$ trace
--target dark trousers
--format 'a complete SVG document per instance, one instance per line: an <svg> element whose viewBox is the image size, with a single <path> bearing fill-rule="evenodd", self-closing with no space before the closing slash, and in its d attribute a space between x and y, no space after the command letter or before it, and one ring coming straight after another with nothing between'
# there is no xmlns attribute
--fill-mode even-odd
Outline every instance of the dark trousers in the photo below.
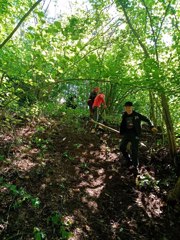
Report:
<svg viewBox="0 0 180 240"><path fill-rule="evenodd" d="M99 108L98 107L94 107L93 110L93 119L96 121L100 120L99 119Z"/></svg>
<svg viewBox="0 0 180 240"><path fill-rule="evenodd" d="M138 164L138 153L139 141L139 137L138 137L134 134L127 134L125 135L124 135L120 144L120 150L122 153L127 162L127 164L129 164L131 159L132 159L132 163L136 168ZM129 156L129 153L127 151L127 145L130 141L131 145L131 156Z"/></svg>

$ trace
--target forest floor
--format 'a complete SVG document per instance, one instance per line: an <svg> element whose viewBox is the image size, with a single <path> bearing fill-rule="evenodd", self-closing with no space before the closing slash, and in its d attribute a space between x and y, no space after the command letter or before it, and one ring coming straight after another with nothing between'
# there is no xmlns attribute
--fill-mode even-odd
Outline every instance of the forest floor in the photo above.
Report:
<svg viewBox="0 0 180 240"><path fill-rule="evenodd" d="M32 121L22 126L16 127L13 132L5 133L0 136L0 147L1 151L0 162L0 240L27 240L34 239L39 240L43 239L54 240L62 239L79 240L157 240L178 240L180 235L179 204L168 205L166 201L168 192L174 185L177 179L168 157L166 149L162 149L156 152L149 147L141 146L140 151L140 166L137 175L122 164L123 160L119 152L119 135L99 128L94 129L87 119L81 119L78 127L71 121L48 120L43 118L38 121Z"/></svg>

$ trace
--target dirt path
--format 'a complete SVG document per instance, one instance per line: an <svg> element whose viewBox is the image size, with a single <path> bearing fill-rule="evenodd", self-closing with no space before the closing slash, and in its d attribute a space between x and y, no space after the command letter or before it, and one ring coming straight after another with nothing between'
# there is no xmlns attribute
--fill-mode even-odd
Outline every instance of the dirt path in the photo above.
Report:
<svg viewBox="0 0 180 240"><path fill-rule="evenodd" d="M18 206L14 207L14 204L23 199L18 195L14 195L5 187L1 187L0 227L1 239L22 239L26 240L33 239L46 239L51 240L62 239L66 239L68 234L72 233L71 240L80 240L84 239L95 240L111 240L115 239L120 240L157 240L174 240L179 239L180 234L179 225L178 211L177 207L167 206L165 199L169 186L175 182L174 177L173 170L169 163L161 158L150 159L144 157L145 153L140 154L141 160L141 167L137 176L127 168L121 166L122 159L119 156L118 146L119 142L117 135L99 130L94 133L89 132L85 124L82 132L70 126L59 124L51 128L44 134L40 134L46 145L46 139L51 139L47 144L49 149L43 153L38 151L37 144L37 136L32 128L19 131L23 140L18 148L11 149L12 152L11 161L1 164L1 175L5 181L16 185L18 189L22 188L32 196L38 197L41 205L37 208L31 206L30 201L21 201ZM31 138L31 148L28 144ZM32 142L32 136L36 141ZM37 238L37 232L41 238Z"/></svg>

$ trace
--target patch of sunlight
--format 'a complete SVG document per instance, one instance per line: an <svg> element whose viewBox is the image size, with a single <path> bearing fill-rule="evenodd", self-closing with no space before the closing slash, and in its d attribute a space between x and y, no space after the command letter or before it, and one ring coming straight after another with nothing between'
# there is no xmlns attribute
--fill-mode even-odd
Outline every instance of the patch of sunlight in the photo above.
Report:
<svg viewBox="0 0 180 240"><path fill-rule="evenodd" d="M97 177L99 178L93 179L91 177L90 182L90 186L93 187L97 187L103 185L106 175L104 175L102 176Z"/></svg>
<svg viewBox="0 0 180 240"><path fill-rule="evenodd" d="M89 198L83 197L81 198L83 199L81 199L83 203L85 203L92 212L92 213L96 213L98 210L98 205L95 201L91 200L87 199Z"/></svg>
<svg viewBox="0 0 180 240"><path fill-rule="evenodd" d="M66 101L67 100L63 97L57 99L57 103L62 104L64 104Z"/></svg>
<svg viewBox="0 0 180 240"><path fill-rule="evenodd" d="M12 141L13 137L12 136L7 134L8 135L1 135L0 137L3 137L3 141L5 142L9 142Z"/></svg>
<svg viewBox="0 0 180 240"><path fill-rule="evenodd" d="M162 40L165 44L167 46L171 46L173 42L172 40L172 36L171 36L167 33L165 33L164 35L163 33Z"/></svg>
<svg viewBox="0 0 180 240"><path fill-rule="evenodd" d="M43 184L41 184L40 188L43 192L46 188L47 186L44 182Z"/></svg>
<svg viewBox="0 0 180 240"><path fill-rule="evenodd" d="M80 160L81 163L85 163L86 161L86 155L85 157L81 157Z"/></svg>
<svg viewBox="0 0 180 240"><path fill-rule="evenodd" d="M7 188L6 187L2 187L1 185L0 192L1 193L8 191L7 190Z"/></svg>
<svg viewBox="0 0 180 240"><path fill-rule="evenodd" d="M35 155L39 153L40 151L39 149L35 148L29 149L31 148L27 145L25 146L18 146L17 150L16 148L15 158L23 158L27 156L28 155Z"/></svg>
<svg viewBox="0 0 180 240"><path fill-rule="evenodd" d="M81 183L76 186L79 187L85 187L89 186L89 183L85 181L82 181Z"/></svg>
<svg viewBox="0 0 180 240"><path fill-rule="evenodd" d="M74 217L75 216L70 215L72 216L67 215L69 216L64 216L63 219L63 223L64 221L65 225L71 225L75 222Z"/></svg>
<svg viewBox="0 0 180 240"><path fill-rule="evenodd" d="M100 160L103 160L103 162L106 158L106 154L107 150L105 149L106 150L101 150L101 152L99 152L99 149L95 151L90 151L88 152L86 151L82 153L83 157L83 159L81 156L81 162L85 161L87 159L87 155L89 159L89 163L94 163ZM90 145L87 147L90 148ZM92 144L91 147L93 146ZM91 154L91 159L90 157Z"/></svg>
<svg viewBox="0 0 180 240"><path fill-rule="evenodd" d="M93 155L98 156L99 152L98 150L96 151L90 151L90 154Z"/></svg>
<svg viewBox="0 0 180 240"><path fill-rule="evenodd" d="M105 173L105 172L104 168L100 168L102 169L98 169L97 172L100 176L101 175Z"/></svg>
<svg viewBox="0 0 180 240"><path fill-rule="evenodd" d="M105 144L101 144L100 147L101 151L110 151L110 148Z"/></svg>
<svg viewBox="0 0 180 240"><path fill-rule="evenodd" d="M137 229L138 227L136 221L134 219L130 219L132 220L127 221L127 224L131 227L131 231L133 231L134 232L132 228Z"/></svg>
<svg viewBox="0 0 180 240"><path fill-rule="evenodd" d="M146 194L139 192L137 197L136 202L139 207L143 208L146 213L148 216L149 217L159 217L162 213L163 202L162 201L159 197L152 193L146 195Z"/></svg>
<svg viewBox="0 0 180 240"><path fill-rule="evenodd" d="M65 16L63 15L69 16L75 14L78 9L84 9L84 10L88 8L88 10L90 6L87 1L77 0L62 0L58 2L58 1L53 0L52 2L51 0L49 4L47 1L47 3L43 5L44 10L45 9L48 7L46 14L49 18L55 18L60 15ZM47 6L49 5L49 7Z"/></svg>
<svg viewBox="0 0 180 240"><path fill-rule="evenodd" d="M111 226L112 232L114 232L117 228L118 230L120 225L119 222L116 222L112 220L110 224Z"/></svg>
<svg viewBox="0 0 180 240"><path fill-rule="evenodd" d="M98 198L100 195L105 186L105 184L102 185L102 186L94 188L86 188L85 192L91 197Z"/></svg>
<svg viewBox="0 0 180 240"><path fill-rule="evenodd" d="M12 164L13 165L17 168L22 171L28 171L30 170L37 165L37 163L33 163L30 159L23 159L19 160L15 160Z"/></svg>
<svg viewBox="0 0 180 240"><path fill-rule="evenodd" d="M98 178L94 179L94 177L91 173L88 177L88 179L87 179L88 181L83 181L78 184L78 187L85 187L89 186L92 187L96 187L102 185L104 182L104 178L105 180L106 175L99 176Z"/></svg>
<svg viewBox="0 0 180 240"><path fill-rule="evenodd" d="M90 143L88 146L88 148L93 148L94 146L94 144Z"/></svg>
<svg viewBox="0 0 180 240"><path fill-rule="evenodd" d="M84 239L83 236L83 230L80 228L76 228L73 232L73 236L68 239L71 240L77 240Z"/></svg>

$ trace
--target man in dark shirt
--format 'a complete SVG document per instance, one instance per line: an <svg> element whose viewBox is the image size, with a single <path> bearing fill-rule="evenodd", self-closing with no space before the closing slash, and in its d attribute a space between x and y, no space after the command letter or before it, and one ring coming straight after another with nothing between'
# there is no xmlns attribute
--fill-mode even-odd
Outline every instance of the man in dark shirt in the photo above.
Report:
<svg viewBox="0 0 180 240"><path fill-rule="evenodd" d="M139 140L141 133L141 121L147 122L149 126L153 132L156 132L157 130L153 125L151 121L145 116L138 113L133 110L133 106L132 102L126 102L124 106L125 107L125 111L122 117L122 120L120 126L120 135L122 136L122 140L120 144L120 150L126 160L126 162L128 166L133 165L135 168L138 167L138 150ZM130 157L127 151L127 146L130 141L131 145L131 149L132 153Z"/></svg>
<svg viewBox="0 0 180 240"><path fill-rule="evenodd" d="M93 113L94 113L92 106L93 106L94 100L99 92L100 90L100 88L99 87L95 87L92 92L91 92L88 100L87 103L89 107L90 115L90 117L93 117Z"/></svg>

